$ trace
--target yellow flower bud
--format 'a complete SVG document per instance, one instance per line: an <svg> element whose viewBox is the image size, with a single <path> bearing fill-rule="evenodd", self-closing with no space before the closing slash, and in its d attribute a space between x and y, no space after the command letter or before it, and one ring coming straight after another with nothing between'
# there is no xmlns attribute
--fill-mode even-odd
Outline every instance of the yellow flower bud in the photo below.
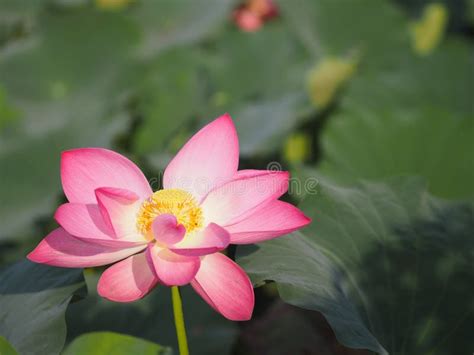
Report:
<svg viewBox="0 0 474 355"><path fill-rule="evenodd" d="M448 13L446 7L439 3L433 3L424 7L422 18L411 26L412 43L413 49L418 55L428 55L436 48L442 39L445 32L448 20Z"/></svg>
<svg viewBox="0 0 474 355"><path fill-rule="evenodd" d="M332 102L339 89L351 78L355 71L357 64L354 59L349 59L329 57L322 60L310 71L308 78L308 87L310 98L317 108L324 108Z"/></svg>
<svg viewBox="0 0 474 355"><path fill-rule="evenodd" d="M104 10L119 10L123 9L135 0L95 0L95 4L97 8Z"/></svg>

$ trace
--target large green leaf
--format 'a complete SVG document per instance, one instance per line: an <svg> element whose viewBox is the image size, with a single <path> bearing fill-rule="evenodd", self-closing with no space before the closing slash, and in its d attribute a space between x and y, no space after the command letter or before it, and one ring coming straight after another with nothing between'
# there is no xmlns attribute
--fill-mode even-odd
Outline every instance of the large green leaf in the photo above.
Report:
<svg viewBox="0 0 474 355"><path fill-rule="evenodd" d="M124 355L133 354L156 355L172 355L171 349L163 347L157 344L138 338L126 335L110 332L94 332L82 335L74 340L66 349L63 353L63 355L101 355L105 354Z"/></svg>
<svg viewBox="0 0 474 355"><path fill-rule="evenodd" d="M15 348L21 354L43 354L48 355L59 354L64 344L66 337L66 331L65 312L68 305L74 295L85 296L85 285L81 270L73 269L63 269L37 264L24 260L5 268L0 271L0 335L5 337Z"/></svg>
<svg viewBox="0 0 474 355"><path fill-rule="evenodd" d="M1 237L8 237L22 230L27 230L33 218L50 210L60 191L59 176L59 159L61 150L84 146L107 146L118 130L123 129L126 117L119 115L121 86L117 85L120 70L127 62L128 53L137 37L133 29L128 22L117 16L86 11L65 12L55 16L44 15L34 36L8 46L0 55L0 81L4 87L8 101L18 113L18 118L0 132L0 171L2 182L0 195L3 202L0 208L0 215L3 221Z"/></svg>
<svg viewBox="0 0 474 355"><path fill-rule="evenodd" d="M353 187L336 186L322 179L320 193L308 195L300 207L314 220L303 234L299 233L261 244L254 250L247 248L239 249L239 262L251 276L255 284L270 280L276 280L281 297L287 302L300 307L319 311L325 316L342 344L355 348L365 348L379 353L404 354L425 354L468 353L474 346L469 333L473 326L474 305L469 295L473 293L474 277L472 271L474 219L474 205L465 203L449 203L431 197L419 179L399 178L386 183L365 182Z"/></svg>
<svg viewBox="0 0 474 355"><path fill-rule="evenodd" d="M86 274L89 291L90 295L84 300L70 306L67 313L68 331L68 336L71 340L80 335L92 331L112 331L139 337L156 343L169 345L178 351L174 323L170 288L161 286L153 290L150 295L139 301L127 304L110 302L97 295L96 289L98 278L98 274ZM190 352L197 355L218 354L229 354L236 336L236 326L234 322L228 321L210 307L189 287L181 288L184 314L189 344Z"/></svg>
<svg viewBox="0 0 474 355"><path fill-rule="evenodd" d="M474 196L474 190L471 183L474 179L474 156L466 152L474 152L474 124L472 117L454 117L448 112L430 109L402 110L373 110L358 104L352 103L347 105L345 110L331 120L323 133L322 142L324 158L320 166L321 171L341 181L350 182L360 178L383 178L400 174L419 174L429 181L429 190L437 195L445 197L465 198Z"/></svg>

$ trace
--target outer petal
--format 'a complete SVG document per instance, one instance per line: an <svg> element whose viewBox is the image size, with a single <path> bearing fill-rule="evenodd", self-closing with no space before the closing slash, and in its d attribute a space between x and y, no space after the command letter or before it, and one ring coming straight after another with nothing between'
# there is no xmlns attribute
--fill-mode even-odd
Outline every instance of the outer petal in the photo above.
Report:
<svg viewBox="0 0 474 355"><path fill-rule="evenodd" d="M225 226L226 230L231 234L231 244L244 244L255 243L274 238L294 231L305 226L311 222L311 219L305 216L301 210L290 204L279 200L273 200L261 208L256 211L250 216L239 222L231 225Z"/></svg>
<svg viewBox="0 0 474 355"><path fill-rule="evenodd" d="M208 222L213 222L223 226L237 222L243 219L256 209L271 200L278 199L281 195L287 191L289 175L287 172L268 172L262 173L246 175L242 177L238 176L237 179L231 181L213 190L207 195L202 204L205 216Z"/></svg>
<svg viewBox="0 0 474 355"><path fill-rule="evenodd" d="M225 229L211 222L204 230L197 232L185 237L182 241L169 247L174 253L189 256L200 256L217 252L226 248L230 241L230 235Z"/></svg>
<svg viewBox="0 0 474 355"><path fill-rule="evenodd" d="M127 248L123 248L119 249L85 242L72 236L62 228L58 228L45 237L35 249L27 256L30 261L55 266L75 268L92 267L113 263L136 253L144 249L143 245Z"/></svg>
<svg viewBox="0 0 474 355"><path fill-rule="evenodd" d="M134 301L143 297L157 284L158 280L153 271L149 266L145 253L141 253L132 256L115 264L107 269L102 275L100 279L97 287L99 295L110 300L118 302L129 302Z"/></svg>
<svg viewBox="0 0 474 355"><path fill-rule="evenodd" d="M88 204L96 202L95 189L106 186L127 189L132 191L142 198L150 196L152 192L147 180L138 167L124 156L109 150L100 148L83 148L66 151L62 153L61 164L61 178L64 192L69 201L72 202Z"/></svg>
<svg viewBox="0 0 474 355"><path fill-rule="evenodd" d="M191 283L196 292L211 306L225 317L231 320L239 321L250 320L254 306L254 294L252 285L248 277L242 269L234 262L223 254L217 253L216 254L208 255L202 259L201 266L195 278Z"/></svg>
<svg viewBox="0 0 474 355"><path fill-rule="evenodd" d="M165 189L174 188L179 188L190 192L199 200L204 196L214 187L232 178L238 169L239 152L238 139L235 127L230 116L225 114L204 127L190 139L169 164L166 169L164 174L163 183Z"/></svg>
<svg viewBox="0 0 474 355"><path fill-rule="evenodd" d="M165 245L171 245L180 242L183 238L186 233L186 230L184 226L178 223L176 217L171 214L163 214L158 216L153 220L152 224L152 228L153 234L156 240L161 243Z"/></svg>
<svg viewBox="0 0 474 355"><path fill-rule="evenodd" d="M155 245L150 245L147 249L146 254L151 267L153 267L154 271L160 282L168 286L173 286L175 285L180 286L188 284L195 276L200 266L200 261L199 257L190 257L178 255L167 249L160 248Z"/></svg>
<svg viewBox="0 0 474 355"><path fill-rule="evenodd" d="M136 226L136 216L140 207L140 204L138 195L131 191L125 189L113 188L109 188L108 187L95 189L95 193L100 212L104 221L112 232L115 237L138 234Z"/></svg>
<svg viewBox="0 0 474 355"><path fill-rule="evenodd" d="M55 218L60 225L70 234L86 242L95 243L112 247L128 247L146 243L145 239L138 234L130 235L124 238L116 239L109 227L104 221L97 205L89 205L74 203L67 203L60 206L55 213Z"/></svg>
<svg viewBox="0 0 474 355"><path fill-rule="evenodd" d="M267 170L245 169L244 169L236 172L236 173L232 179L233 180L238 180L238 179L254 177L264 175L271 173L277 172L279 171Z"/></svg>

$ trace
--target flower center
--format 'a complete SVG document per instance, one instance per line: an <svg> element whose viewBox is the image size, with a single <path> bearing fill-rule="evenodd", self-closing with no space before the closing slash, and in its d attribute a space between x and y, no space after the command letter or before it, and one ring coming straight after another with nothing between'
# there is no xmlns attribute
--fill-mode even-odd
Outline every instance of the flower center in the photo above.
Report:
<svg viewBox="0 0 474 355"><path fill-rule="evenodd" d="M203 217L202 210L193 196L189 193L180 189L164 189L155 192L152 196L143 202L137 216L137 228L144 236L151 240L153 237L151 233L151 226L153 221L158 215L165 214L171 214L175 216L178 223L183 225L186 229L187 234L202 227L203 223Z"/></svg>

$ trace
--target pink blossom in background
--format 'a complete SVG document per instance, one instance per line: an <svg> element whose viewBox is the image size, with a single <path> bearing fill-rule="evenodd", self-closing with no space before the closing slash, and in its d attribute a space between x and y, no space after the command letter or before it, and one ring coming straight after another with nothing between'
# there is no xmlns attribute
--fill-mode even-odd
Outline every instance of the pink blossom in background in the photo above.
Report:
<svg viewBox="0 0 474 355"><path fill-rule="evenodd" d="M233 19L237 26L241 29L248 32L254 32L258 30L262 27L264 23L273 18L278 16L278 10L276 6L272 0L247 0L244 4L238 7L233 13Z"/></svg>
<svg viewBox="0 0 474 355"><path fill-rule="evenodd" d="M61 159L61 177L63 189L68 201L57 209L55 217L60 226L45 237L27 257L34 262L63 267L81 268L114 264L102 273L97 289L101 296L116 302L129 302L142 298L159 283L170 286L191 284L195 291L213 308L227 318L233 320L247 320L251 318L254 305L253 287L247 275L235 262L220 252L230 244L255 243L284 235L307 225L311 221L300 210L288 203L278 200L288 189L289 173L260 170L238 170L239 148L237 133L231 118L227 113L204 127L188 141L166 168L163 179L163 189L153 192L146 178L136 165L120 154L101 148L83 148L63 152Z"/></svg>

